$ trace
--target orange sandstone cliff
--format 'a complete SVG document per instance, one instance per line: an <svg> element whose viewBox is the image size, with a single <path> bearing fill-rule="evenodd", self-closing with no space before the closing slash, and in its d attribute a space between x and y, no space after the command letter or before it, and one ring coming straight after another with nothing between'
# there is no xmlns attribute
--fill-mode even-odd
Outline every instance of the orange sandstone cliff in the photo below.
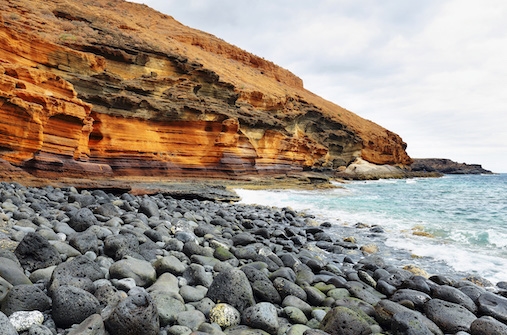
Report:
<svg viewBox="0 0 507 335"><path fill-rule="evenodd" d="M313 169L335 171L342 170L358 157L375 164L406 165L412 162L405 150L406 144L395 134L305 90L301 79L283 68L231 45L212 35L184 26L171 17L155 11L146 6L117 0L3 0L0 5L0 158L37 176L50 177L182 176L197 177L226 177L285 173Z"/></svg>

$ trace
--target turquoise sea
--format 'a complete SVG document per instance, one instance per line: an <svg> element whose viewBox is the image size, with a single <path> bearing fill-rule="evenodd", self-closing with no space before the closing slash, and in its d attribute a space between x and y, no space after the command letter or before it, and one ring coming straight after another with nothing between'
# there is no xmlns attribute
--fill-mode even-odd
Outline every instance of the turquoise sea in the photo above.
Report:
<svg viewBox="0 0 507 335"><path fill-rule="evenodd" d="M389 252L395 265L414 264L423 268L431 274L451 272L459 274L480 276L494 283L507 280L507 174L495 174L493 175L449 175L439 178L425 178L367 181L355 181L336 184L339 188L316 191L276 190L268 191L236 190L245 204L256 204L280 207L288 207L315 215L318 220L331 222L334 227L353 227L359 222L370 226L378 225L386 232L381 235L382 245L391 250L400 250L404 253ZM354 229L357 234L365 234L359 229Z"/></svg>

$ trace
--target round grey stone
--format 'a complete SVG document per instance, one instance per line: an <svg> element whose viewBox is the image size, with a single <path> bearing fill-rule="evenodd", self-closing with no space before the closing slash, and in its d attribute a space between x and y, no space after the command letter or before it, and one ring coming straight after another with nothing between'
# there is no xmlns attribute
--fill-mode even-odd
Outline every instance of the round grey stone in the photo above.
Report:
<svg viewBox="0 0 507 335"><path fill-rule="evenodd" d="M156 202L149 198L145 198L141 201L140 206L137 212L145 214L148 217L159 217L159 209Z"/></svg>
<svg viewBox="0 0 507 335"><path fill-rule="evenodd" d="M305 301L304 301L297 297L293 296L287 296L282 302L282 306L285 307L289 306L291 307L295 307L302 311L306 316L310 316L312 311L312 306L310 305Z"/></svg>
<svg viewBox="0 0 507 335"><path fill-rule="evenodd" d="M49 282L52 276L53 271L56 269L56 266L52 266L45 268L36 270L31 273L29 278L31 282L35 283L39 281Z"/></svg>
<svg viewBox="0 0 507 335"><path fill-rule="evenodd" d="M168 292L151 292L150 295L157 309L158 315L160 322L161 326L166 326L175 322L178 314L185 311L185 307L184 303L176 294Z"/></svg>
<svg viewBox="0 0 507 335"><path fill-rule="evenodd" d="M73 234L69 236L69 241L68 239L69 244L77 250L82 254L84 254L89 251L91 251L97 254L98 252L98 245L99 240L95 234L88 231Z"/></svg>
<svg viewBox="0 0 507 335"><path fill-rule="evenodd" d="M212 308L216 305L212 300L206 297L204 297L204 298L197 302L191 303L195 308L196 309L200 311L207 317L209 317L210 312Z"/></svg>
<svg viewBox="0 0 507 335"><path fill-rule="evenodd" d="M133 278L138 286L146 287L150 285L155 282L156 278L156 272L151 263L146 261L127 256L126 258L118 261L113 264L109 269L109 273L111 278L119 279L128 278Z"/></svg>
<svg viewBox="0 0 507 335"><path fill-rule="evenodd" d="M200 325L206 321L206 319L205 315L201 312L197 310L192 310L194 311L185 311L178 314L176 318L177 320L178 325L184 326L189 328L194 331L198 329Z"/></svg>
<svg viewBox="0 0 507 335"><path fill-rule="evenodd" d="M506 323L507 321L507 298L500 296L490 292L484 292L478 299L479 311L484 315L491 316L500 321Z"/></svg>
<svg viewBox="0 0 507 335"><path fill-rule="evenodd" d="M266 302L261 302L244 310L242 318L244 324L253 328L257 328L265 331L271 334L275 334L278 330L279 326L277 309L273 304Z"/></svg>
<svg viewBox="0 0 507 335"><path fill-rule="evenodd" d="M207 288L203 286L199 285L195 286L186 285L181 287L179 292L180 294L187 303L190 302L196 302L201 300L205 297L207 292Z"/></svg>
<svg viewBox="0 0 507 335"><path fill-rule="evenodd" d="M296 324L304 324L308 323L308 319L303 311L296 307L291 306L287 306L283 308L284 315L289 319L291 323Z"/></svg>
<svg viewBox="0 0 507 335"><path fill-rule="evenodd" d="M291 295L299 298L302 300L306 301L307 299L307 295L305 291L301 287L285 278L281 277L278 277L273 280L273 284L275 288L280 294L282 298L284 298Z"/></svg>
<svg viewBox="0 0 507 335"><path fill-rule="evenodd" d="M473 313L477 313L477 306L471 298L467 295L458 289L447 285L440 286L435 286L432 291L432 297L451 302L458 304L463 306Z"/></svg>
<svg viewBox="0 0 507 335"><path fill-rule="evenodd" d="M279 293L273 285L271 281L267 280L259 280L255 281L251 284L254 295L257 299L257 301L269 302L275 304L280 304L282 300Z"/></svg>
<svg viewBox="0 0 507 335"><path fill-rule="evenodd" d="M13 286L12 284L11 284L0 276L0 302L2 302L9 291Z"/></svg>
<svg viewBox="0 0 507 335"><path fill-rule="evenodd" d="M186 269L187 265L174 256L170 255L158 259L154 262L153 266L154 266L156 270L158 275L167 272L171 273L175 275L181 275Z"/></svg>

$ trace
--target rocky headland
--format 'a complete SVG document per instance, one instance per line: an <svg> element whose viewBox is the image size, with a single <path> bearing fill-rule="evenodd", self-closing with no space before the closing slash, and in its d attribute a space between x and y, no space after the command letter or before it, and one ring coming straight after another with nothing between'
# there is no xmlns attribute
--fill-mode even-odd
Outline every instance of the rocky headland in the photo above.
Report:
<svg viewBox="0 0 507 335"><path fill-rule="evenodd" d="M0 150L1 167L9 164L37 177L55 180L61 177L102 180L126 177L131 179L154 176L160 178L180 177L233 179L248 176L281 176L306 171L341 172L358 158L373 164L407 167L412 161L405 151L406 145L398 135L306 90L300 78L275 64L238 48L212 35L187 27L173 19L146 6L119 0L48 0L7 0L0 3Z"/></svg>
<svg viewBox="0 0 507 335"><path fill-rule="evenodd" d="M129 193L115 194L98 190L78 190L74 188L28 187L13 183L0 183L0 334L5 335L79 335L245 334L335 335L396 334L440 335L447 334L474 335L507 334L507 284L501 282L494 286L486 280L476 277L458 277L453 274L431 274L408 263L403 268L391 265L383 259L382 237L385 233L381 227L359 224L340 234L329 222L319 222L309 214L299 213L287 208L277 208L175 198L162 194L137 196Z"/></svg>
<svg viewBox="0 0 507 335"><path fill-rule="evenodd" d="M435 158L431 158L421 159L419 158L414 160L413 164L411 166L411 170L415 172L437 172L445 174L490 174L493 172L485 169L479 164L474 164L460 163L453 161L449 159Z"/></svg>

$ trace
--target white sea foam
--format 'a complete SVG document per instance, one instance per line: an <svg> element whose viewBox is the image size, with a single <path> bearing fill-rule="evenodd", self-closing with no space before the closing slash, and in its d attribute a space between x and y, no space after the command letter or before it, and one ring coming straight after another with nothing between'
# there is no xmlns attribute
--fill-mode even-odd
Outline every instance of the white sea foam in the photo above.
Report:
<svg viewBox="0 0 507 335"><path fill-rule="evenodd" d="M507 190L507 174L495 178L478 176L447 176L439 179L425 178L402 181L398 180L385 180L358 182L339 184L342 188L320 191L266 191L236 190L244 203L283 207L290 207L296 210L308 212L315 215L320 219L339 225L351 226L359 222L382 226L386 232L386 247L402 250L424 258L426 267L432 268L432 264L443 264L458 272L481 276L493 282L507 281L507 220L507 202L503 196ZM432 238L413 235L413 227L415 227L435 236ZM433 267L434 270L444 271L444 267Z"/></svg>

